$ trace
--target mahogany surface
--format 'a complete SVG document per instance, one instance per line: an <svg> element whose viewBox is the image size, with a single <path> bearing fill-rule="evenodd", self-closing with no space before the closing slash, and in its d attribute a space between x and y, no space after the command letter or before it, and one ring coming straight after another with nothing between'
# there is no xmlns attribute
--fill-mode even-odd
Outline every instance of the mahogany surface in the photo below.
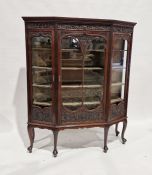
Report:
<svg viewBox="0 0 152 175"><path fill-rule="evenodd" d="M34 128L49 129L53 131L54 137L54 149L53 154L55 158L58 154L57 147L57 137L60 130L71 128L79 128L102 127L104 128L104 153L108 150L107 144L109 127L114 124L116 124L115 132L117 137L119 133L118 128L118 122L123 122L123 127L121 135L123 145L126 141L124 136L127 125L127 110L128 98L129 80L131 56L133 33L133 29L136 24L137 23L117 20L98 19L80 18L56 17L22 17L25 22L26 55L27 65L27 80L28 102L28 130L30 141L29 152L32 152L32 149L34 141ZM66 73L61 69L63 53L61 48L62 46L62 39L67 37L65 36L72 36L80 38L81 42L81 46L80 50L84 53L85 52L86 44L88 40L94 42L95 38L99 38L100 42L105 40L103 62L103 80L102 91L103 95L97 107L90 110L84 104L84 94L82 98L83 104L76 110L70 110L63 105L63 89L62 91L63 76L69 76L69 73ZM33 75L36 71L41 73L36 67L33 71L33 56L40 47L36 47L39 43L38 39L36 42L32 40L35 37L42 37L47 38L47 43L41 43L50 45L49 41L51 38L51 47L43 48L41 49L46 50L46 58L49 53L51 56L51 75L50 79L51 83L51 106L42 106L37 104L33 104L33 93L40 93L40 87L36 85L35 90L33 87ZM113 67L112 62L115 53L116 41L123 41L123 46L127 41L127 50L123 49L116 50L121 56L123 51L123 59L126 52L125 78L120 88L124 87L124 95L120 101L112 102L111 98L111 94L121 96L116 88L112 92L112 77L117 78L115 75L117 70ZM89 52L90 53L96 55L97 49ZM83 79L82 91L85 90L84 79ZM77 72L77 79L81 79L81 71L79 76ZM45 51L38 51L43 55ZM33 42L35 42L35 49L33 46ZM85 68L83 67L83 78ZM117 81L115 87L119 86ZM120 77L123 73L120 70ZM70 95L74 95L75 91ZM68 52L63 54L69 54ZM82 65L84 66L84 60ZM70 61L68 64L72 64ZM79 65L79 62L75 63ZM36 98L40 98L38 95ZM47 70L45 73L48 74Z"/></svg>

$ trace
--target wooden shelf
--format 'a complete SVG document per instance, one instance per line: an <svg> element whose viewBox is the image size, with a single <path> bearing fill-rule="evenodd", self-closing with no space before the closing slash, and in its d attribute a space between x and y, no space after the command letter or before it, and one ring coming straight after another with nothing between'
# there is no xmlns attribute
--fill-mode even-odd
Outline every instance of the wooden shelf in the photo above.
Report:
<svg viewBox="0 0 152 175"><path fill-rule="evenodd" d="M51 85L42 85L36 84L32 84L33 88L34 87L47 88L51 88Z"/></svg>
<svg viewBox="0 0 152 175"><path fill-rule="evenodd" d="M115 49L113 49L113 52L120 52L118 51L122 52L129 51L127 50Z"/></svg>
<svg viewBox="0 0 152 175"><path fill-rule="evenodd" d="M47 106L51 106L52 103L50 102L51 103L47 102L38 102L34 101L33 103L34 105Z"/></svg>
<svg viewBox="0 0 152 175"><path fill-rule="evenodd" d="M81 49L76 49L72 48L74 49L70 48L72 49L61 49L62 52L69 52L72 51L70 52L75 51L81 51Z"/></svg>
<svg viewBox="0 0 152 175"><path fill-rule="evenodd" d="M50 67L36 66L32 66L32 68L37 69L41 69L52 70L52 68Z"/></svg>
<svg viewBox="0 0 152 175"><path fill-rule="evenodd" d="M119 82L115 83L110 84L113 86L120 86L125 85L125 83Z"/></svg>
<svg viewBox="0 0 152 175"><path fill-rule="evenodd" d="M60 87L65 88L83 88L81 87L86 88L100 88L104 85L63 85Z"/></svg>
<svg viewBox="0 0 152 175"><path fill-rule="evenodd" d="M111 103L114 103L123 101L123 99L119 98L115 99L111 99Z"/></svg>
<svg viewBox="0 0 152 175"><path fill-rule="evenodd" d="M106 50L102 49L93 49L89 50L86 51L90 52L104 52Z"/></svg>
<svg viewBox="0 0 152 175"><path fill-rule="evenodd" d="M79 51L81 52L81 49L61 49L62 52L66 52ZM91 50L86 50L89 52L104 52L104 49L89 49Z"/></svg>
<svg viewBox="0 0 152 175"><path fill-rule="evenodd" d="M65 70L102 70L104 68L98 67L81 67L83 68L79 67L81 68L77 67L63 67L60 69Z"/></svg>
<svg viewBox="0 0 152 175"><path fill-rule="evenodd" d="M120 66L112 65L112 69L125 69L127 68L122 66L118 65Z"/></svg>
<svg viewBox="0 0 152 175"><path fill-rule="evenodd" d="M83 59L79 58L68 58L66 59L64 58L60 60L65 61L83 61Z"/></svg>
<svg viewBox="0 0 152 175"><path fill-rule="evenodd" d="M32 50L39 51L51 51L51 48L47 48L37 47L34 48L33 46Z"/></svg>
<svg viewBox="0 0 152 175"><path fill-rule="evenodd" d="M65 106L78 106L82 105L82 102L63 102L62 104ZM91 102L83 102L84 105L95 105L100 104L100 101L95 101Z"/></svg>

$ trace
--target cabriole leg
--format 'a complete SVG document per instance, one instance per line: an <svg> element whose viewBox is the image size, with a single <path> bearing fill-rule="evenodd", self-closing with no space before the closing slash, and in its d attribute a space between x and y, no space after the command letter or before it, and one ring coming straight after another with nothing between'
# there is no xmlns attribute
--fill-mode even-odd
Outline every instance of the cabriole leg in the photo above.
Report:
<svg viewBox="0 0 152 175"><path fill-rule="evenodd" d="M124 137L125 132L126 130L127 124L127 120L126 118L123 122L123 127L121 136L122 142L122 144L125 144L126 140L127 141Z"/></svg>
<svg viewBox="0 0 152 175"><path fill-rule="evenodd" d="M117 137L118 136L120 132L118 130L118 122L115 127L115 132Z"/></svg>
<svg viewBox="0 0 152 175"><path fill-rule="evenodd" d="M58 130L54 130L53 132L54 138L54 145L53 156L56 157L57 157L58 152L57 149L57 144L58 134Z"/></svg>
<svg viewBox="0 0 152 175"><path fill-rule="evenodd" d="M33 127L29 125L28 124L28 129L27 127L30 141L30 145L27 149L29 152L30 154L32 151L33 145L35 136L35 132Z"/></svg>
<svg viewBox="0 0 152 175"><path fill-rule="evenodd" d="M104 152L106 153L108 150L107 144L107 140L109 128L109 126L106 126L104 129Z"/></svg>

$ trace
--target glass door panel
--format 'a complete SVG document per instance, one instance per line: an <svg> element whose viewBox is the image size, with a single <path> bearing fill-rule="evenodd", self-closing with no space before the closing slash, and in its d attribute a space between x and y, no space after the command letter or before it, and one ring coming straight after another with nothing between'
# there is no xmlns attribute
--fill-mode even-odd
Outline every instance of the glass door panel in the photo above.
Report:
<svg viewBox="0 0 152 175"><path fill-rule="evenodd" d="M83 71L83 55L81 51L80 44L80 42L78 38L74 36L67 36L63 38L62 37L61 46L61 66L62 74L61 72L62 78L62 86L61 84L62 92L62 105L68 109L71 110L76 110L82 106L82 93L83 75L82 77Z"/></svg>
<svg viewBox="0 0 152 175"><path fill-rule="evenodd" d="M122 101L124 98L125 79L126 67L127 56L128 50L128 44L127 40L121 39L114 39L112 55L112 67L111 84L111 103L116 103Z"/></svg>
<svg viewBox="0 0 152 175"><path fill-rule="evenodd" d="M61 52L62 56L61 60L62 68L62 105L67 108L71 110L75 110L79 109L82 105L89 109L94 109L101 104L103 96L104 67L105 45L105 39L101 37L95 36L85 35L81 35L77 36L67 36L62 38L61 45Z"/></svg>
<svg viewBox="0 0 152 175"><path fill-rule="evenodd" d="M101 37L95 36L88 36L85 38L86 44L86 49L84 53L84 60L83 69L84 73L83 90L83 96L84 100L83 105L86 106L87 109L94 109L100 105L103 97L103 90L104 72L104 59L105 43L105 39Z"/></svg>
<svg viewBox="0 0 152 175"><path fill-rule="evenodd" d="M34 105L43 107L46 106L51 106L52 104L52 97L51 93L52 85L52 72L51 45L51 35L49 34L44 34L44 37L42 33L41 35L33 36L32 39L32 78L33 96L33 103Z"/></svg>

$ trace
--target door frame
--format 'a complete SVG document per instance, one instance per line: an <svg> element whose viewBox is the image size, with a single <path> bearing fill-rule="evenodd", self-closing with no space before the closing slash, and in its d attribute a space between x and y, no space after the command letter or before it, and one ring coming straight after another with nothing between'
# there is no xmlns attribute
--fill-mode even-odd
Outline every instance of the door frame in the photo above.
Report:
<svg viewBox="0 0 152 175"><path fill-rule="evenodd" d="M104 71L104 76L103 101L103 114L106 118L106 103L107 85L108 69L109 51L109 44L110 32L108 31L100 31L84 30L86 31L78 30L60 30L62 29L58 30L57 29L58 47L58 118L58 125L70 124L74 124L83 123L83 121L76 122L63 122L62 119L62 91L61 86L62 82L61 77L62 77L61 64L61 38L62 38L67 35L71 35L73 34L74 36L79 35L84 35L95 36L104 37L106 41L105 53L104 66L105 64ZM89 121L84 121L86 123L92 123L94 122L91 120ZM94 121L96 123L102 121ZM73 112L74 111L71 111L71 115ZM96 110L95 108L94 110Z"/></svg>

